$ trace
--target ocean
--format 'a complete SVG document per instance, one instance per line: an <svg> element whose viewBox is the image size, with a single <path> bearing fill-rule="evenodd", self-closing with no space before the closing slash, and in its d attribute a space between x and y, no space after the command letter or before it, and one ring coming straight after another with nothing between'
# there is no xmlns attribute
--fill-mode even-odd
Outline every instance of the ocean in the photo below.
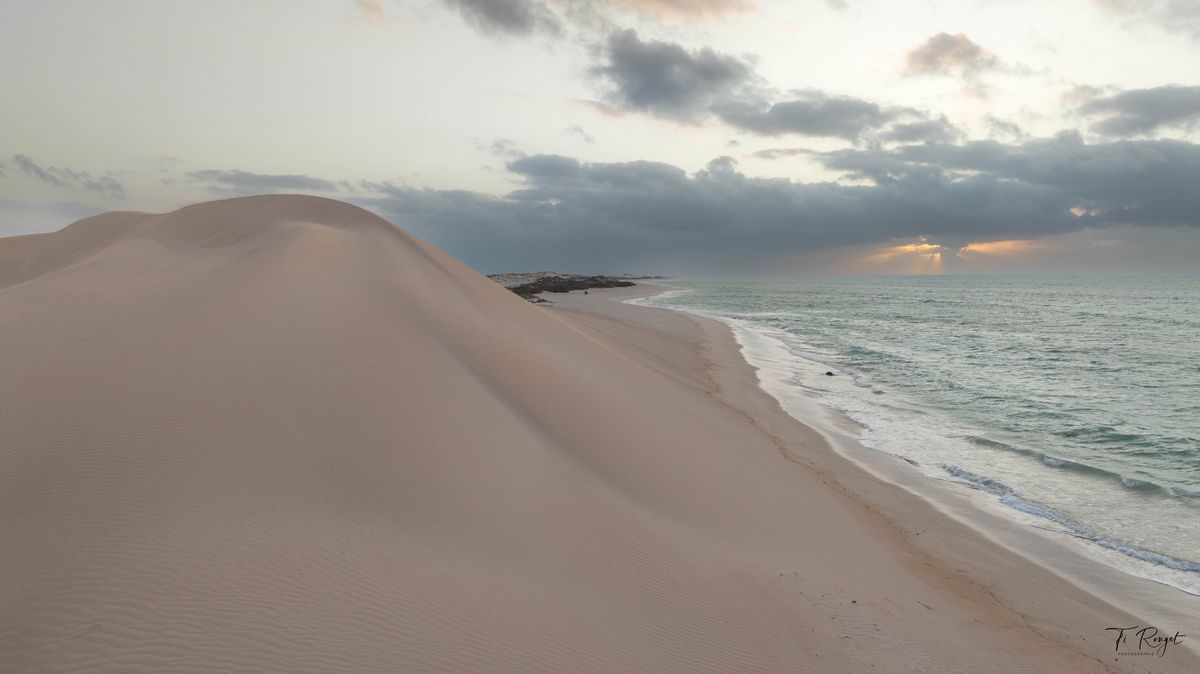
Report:
<svg viewBox="0 0 1200 674"><path fill-rule="evenodd" d="M958 482L1026 522L1085 542L1111 565L1200 595L1200 277L969 277L939 276L677 281L674 290L637 303L703 313L729 322L768 391L785 402L791 392L852 420L849 433L864 446L910 460L929 477Z"/></svg>

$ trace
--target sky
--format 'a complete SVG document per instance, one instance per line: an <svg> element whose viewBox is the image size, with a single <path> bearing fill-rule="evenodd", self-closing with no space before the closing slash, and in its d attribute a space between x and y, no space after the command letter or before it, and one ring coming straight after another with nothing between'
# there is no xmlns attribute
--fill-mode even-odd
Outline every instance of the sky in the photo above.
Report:
<svg viewBox="0 0 1200 674"><path fill-rule="evenodd" d="M195 202L248 194L305 193L340 199L372 210L486 273L548 269L573 272L746 275L1002 273L1189 273L1200 267L1200 0L171 0L6 0L0 14L0 237L57 230L82 217L109 210L167 211Z"/></svg>

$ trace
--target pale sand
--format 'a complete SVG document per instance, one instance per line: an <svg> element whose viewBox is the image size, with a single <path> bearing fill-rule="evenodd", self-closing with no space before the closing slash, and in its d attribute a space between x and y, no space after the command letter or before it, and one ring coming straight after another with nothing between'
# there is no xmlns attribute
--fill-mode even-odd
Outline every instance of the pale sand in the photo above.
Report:
<svg viewBox="0 0 1200 674"><path fill-rule="evenodd" d="M576 306L537 307L363 210L337 202L293 195L206 203L164 215L117 213L88 218L59 232L0 242L0 671L721 671L1038 672L1199 670L1189 653L1114 661L1103 626L1133 619L1080 591L879 485L878 501L896 500L887 517L850 495L856 487L821 438L787 416L760 389L721 325L663 311L618 305L599 294ZM980 564L960 570L906 540L915 531L978 554ZM925 520L897 524L900 511Z"/></svg>

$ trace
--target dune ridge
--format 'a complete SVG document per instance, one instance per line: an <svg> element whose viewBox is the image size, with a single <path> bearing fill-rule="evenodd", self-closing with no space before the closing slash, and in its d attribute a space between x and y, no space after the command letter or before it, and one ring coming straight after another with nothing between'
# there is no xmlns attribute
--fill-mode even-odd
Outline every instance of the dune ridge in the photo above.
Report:
<svg viewBox="0 0 1200 674"><path fill-rule="evenodd" d="M682 374L582 324L531 305L447 255L356 206L314 197L270 196L208 202L166 214L110 213L88 218L55 233L0 242L0 534L0 671L865 671L1103 671L1106 665L1061 639L1033 632L981 590L948 590L918 559L796 463L784 460L772 438L723 401L700 376Z"/></svg>

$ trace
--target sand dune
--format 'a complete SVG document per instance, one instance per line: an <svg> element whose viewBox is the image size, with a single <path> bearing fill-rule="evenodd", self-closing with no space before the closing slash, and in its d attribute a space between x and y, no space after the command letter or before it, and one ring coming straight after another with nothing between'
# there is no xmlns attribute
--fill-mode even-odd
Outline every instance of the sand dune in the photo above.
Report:
<svg viewBox="0 0 1200 674"><path fill-rule="evenodd" d="M82 220L57 233L0 240L0 670L7 671L789 671L1096 671L1102 665L1059 638L1036 634L982 591L946 579L810 471L782 457L773 439L667 353L668 342L631 346L589 325L526 303L448 256L356 206L289 195L203 203L168 214L112 213Z"/></svg>

